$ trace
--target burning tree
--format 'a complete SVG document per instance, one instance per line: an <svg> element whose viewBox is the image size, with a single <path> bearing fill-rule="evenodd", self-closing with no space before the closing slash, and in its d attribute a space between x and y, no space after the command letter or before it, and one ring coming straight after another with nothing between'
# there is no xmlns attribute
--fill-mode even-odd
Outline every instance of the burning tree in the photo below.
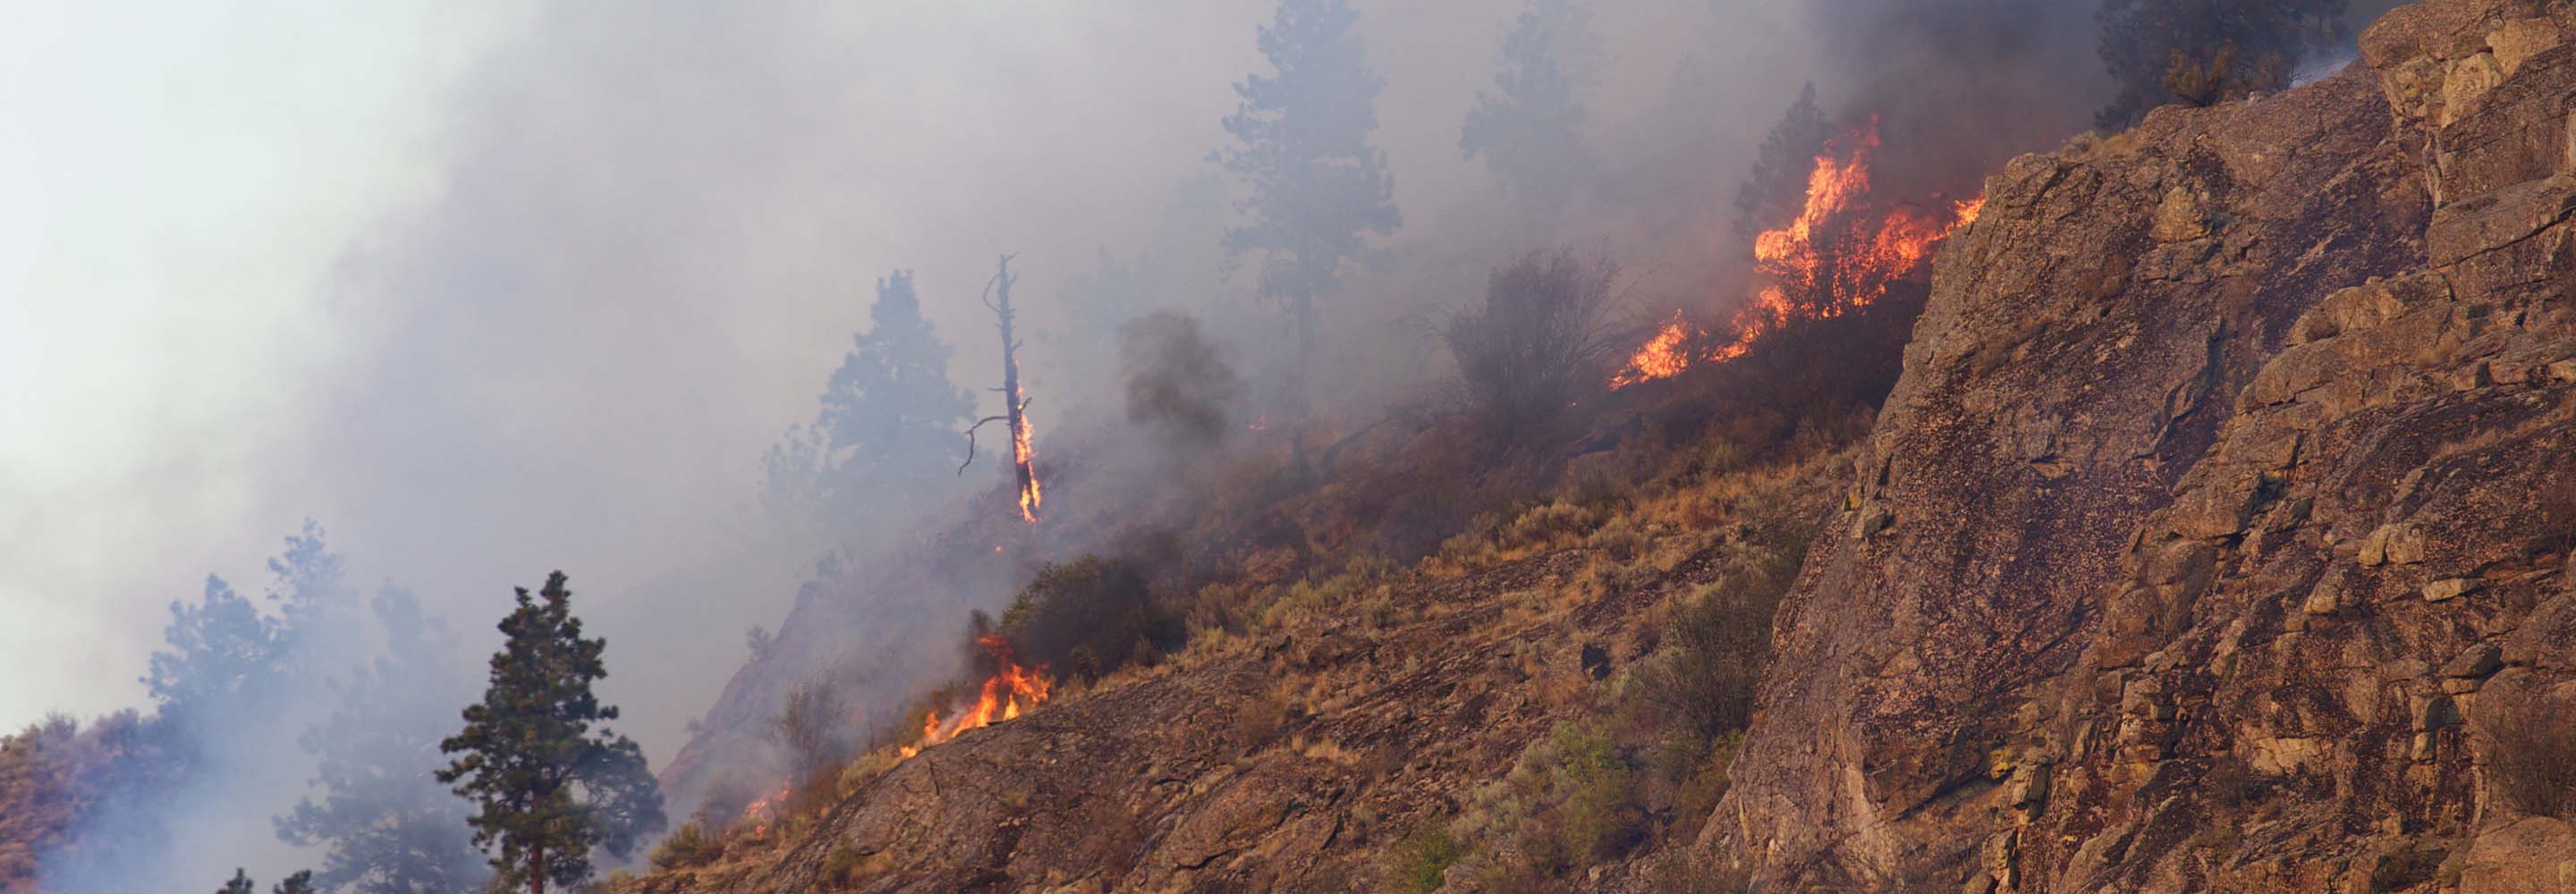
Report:
<svg viewBox="0 0 2576 894"><path fill-rule="evenodd" d="M995 313L1003 351L1003 385L995 390L1005 395L1005 414L982 418L967 430L968 450L966 460L959 467L960 474L971 464L974 454L974 435L984 424L995 421L1005 421L1012 436L1013 461L1020 511L1026 521L1034 523L1042 501L1041 486L1034 468L1033 430L1025 414L1029 401L1021 391L1016 355L1021 346L1014 336L1014 314L1011 304L1010 290L1017 278L1007 267L1015 255L1005 254L1000 259L996 275L988 282L983 299L984 305Z"/></svg>

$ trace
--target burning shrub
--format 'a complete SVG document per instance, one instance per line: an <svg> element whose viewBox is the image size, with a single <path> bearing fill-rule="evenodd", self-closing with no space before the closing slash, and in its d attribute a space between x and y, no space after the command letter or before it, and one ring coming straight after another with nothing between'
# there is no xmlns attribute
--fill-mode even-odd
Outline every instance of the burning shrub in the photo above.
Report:
<svg viewBox="0 0 2576 894"><path fill-rule="evenodd" d="M1519 437L1556 420L1566 408L1604 379L1609 361L1622 351L1626 335L1612 321L1615 299L1611 289L1619 269L1607 259L1583 260L1569 250L1530 253L1492 274L1482 306L1452 312L1438 331L1457 365L1456 389L1462 408L1493 437Z"/></svg>
<svg viewBox="0 0 2576 894"><path fill-rule="evenodd" d="M1176 646L1182 632L1177 618L1152 600L1145 575L1129 561L1088 555L1071 561L1044 566L1020 592L997 627L1026 659L1071 673L1096 678L1144 656Z"/></svg>
<svg viewBox="0 0 2576 894"><path fill-rule="evenodd" d="M2515 810L2526 815L2576 819L2576 704L2539 692L2524 696L2499 714L2500 720L2489 729L2494 738L2490 778L2495 794Z"/></svg>

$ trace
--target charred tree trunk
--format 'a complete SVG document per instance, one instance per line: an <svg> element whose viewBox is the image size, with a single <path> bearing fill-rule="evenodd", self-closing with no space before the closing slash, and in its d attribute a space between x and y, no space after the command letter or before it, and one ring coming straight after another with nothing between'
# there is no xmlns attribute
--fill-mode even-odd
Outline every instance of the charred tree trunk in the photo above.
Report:
<svg viewBox="0 0 2576 894"><path fill-rule="evenodd" d="M996 390L1005 396L1006 412L1002 415L983 418L968 430L969 452L960 472L970 465L974 455L974 432L987 422L1004 421L1011 432L1015 481L1021 513L1026 521L1034 523L1042 500L1041 487L1034 469L1033 430L1025 414L1029 401L1022 395L1015 353L1020 346L1014 335L1014 313L1009 292L1016 279L1007 269L1014 255L1002 255L996 274L988 283L983 303L996 314L1003 351L1003 385Z"/></svg>

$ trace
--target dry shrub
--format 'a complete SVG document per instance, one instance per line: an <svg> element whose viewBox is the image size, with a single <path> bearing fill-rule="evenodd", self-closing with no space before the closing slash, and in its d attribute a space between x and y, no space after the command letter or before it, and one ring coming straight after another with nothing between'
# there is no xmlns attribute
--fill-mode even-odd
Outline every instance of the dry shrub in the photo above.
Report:
<svg viewBox="0 0 2576 894"><path fill-rule="evenodd" d="M2248 64L2238 61L2239 49L2231 43L2217 48L2206 56L2199 56L2177 49L2170 52L2163 83L2176 102L2196 107L2205 107L2258 91L2272 92L2287 88L2289 81L2288 65L2278 53L2263 53Z"/></svg>
<svg viewBox="0 0 2576 894"><path fill-rule="evenodd" d="M1583 396L1604 386L1611 361L1630 339L1614 320L1616 264L1605 258L1586 260L1567 249L1552 252L1532 252L1492 274L1482 305L1453 311L1437 330L1457 365L1456 391L1463 410L1491 437L1518 439L1548 427Z"/></svg>
<svg viewBox="0 0 2576 894"><path fill-rule="evenodd" d="M1558 501L1535 507L1522 514L1503 532L1500 545L1504 551L1553 549L1577 541L1593 528L1598 519L1593 511L1574 504Z"/></svg>
<svg viewBox="0 0 2576 894"><path fill-rule="evenodd" d="M1288 706L1286 696L1275 690L1238 703L1231 733L1236 749L1249 754L1272 739L1287 720Z"/></svg>
<svg viewBox="0 0 2576 894"><path fill-rule="evenodd" d="M788 753L792 780L809 780L825 775L842 762L847 752L844 735L846 713L835 687L827 681L811 681L798 686L789 693L779 713L770 718L768 728L771 739Z"/></svg>
<svg viewBox="0 0 2576 894"><path fill-rule="evenodd" d="M707 834L698 822L689 822L672 832L653 848L649 855L650 865L657 871L669 871L698 867L714 862L722 855L721 842L714 836Z"/></svg>
<svg viewBox="0 0 2576 894"><path fill-rule="evenodd" d="M2518 812L2527 815L2576 819L2576 704L2542 694L2531 694L2501 706L2500 720L2491 727L2495 747L2490 757L2490 783L2496 795Z"/></svg>

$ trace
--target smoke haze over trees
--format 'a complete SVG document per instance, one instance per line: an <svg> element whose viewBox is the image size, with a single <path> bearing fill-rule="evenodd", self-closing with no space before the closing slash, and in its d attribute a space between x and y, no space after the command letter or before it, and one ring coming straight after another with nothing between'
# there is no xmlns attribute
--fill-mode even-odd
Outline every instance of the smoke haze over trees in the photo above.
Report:
<svg viewBox="0 0 2576 894"><path fill-rule="evenodd" d="M738 10L534 0L448 51L453 78L388 84L372 100L419 118L403 166L360 218L289 274L291 311L265 312L189 267L193 310L173 323L148 410L96 400L146 447L93 451L39 415L70 460L22 463L0 452L0 569L9 688L0 758L0 841L52 841L55 817L87 833L44 862L62 885L208 888L238 864L263 881L312 865L321 888L440 891L483 868L452 861L461 801L438 791L419 755L453 730L513 581L557 564L584 572L586 620L632 657L596 690L659 768L694 735L747 650L735 630L777 623L798 602L846 599L867 628L946 644L963 609L999 609L1031 575L1014 554L882 603L849 599L875 569L817 571L817 540L856 553L903 548L995 481L985 464L955 478L962 428L999 358L975 295L999 246L1021 251L1029 386L1048 437L1085 447L1105 491L1136 439L1203 444L1239 437L1291 380L1323 408L1361 418L1451 381L1456 362L1421 336L1426 318L1487 295L1495 269L1530 248L1529 216L1554 240L1619 256L1656 309L1728 307L1744 293L1734 197L1776 215L1824 135L1878 110L1900 180L1963 191L2006 149L2042 149L2085 125L2111 94L2092 4L1871 0L1420 2L1305 0L1004 8L909 2ZM97 352L118 366L39 366L25 380L90 403L150 352ZM209 75L206 107L239 111L218 132L337 106L311 98L270 109L258 91ZM348 564L302 528L247 597L207 571L250 581L274 536L309 513L329 519ZM884 710L917 678L888 673L841 689L852 715ZM230 169L232 155L293 157L305 143L282 139L165 153ZM846 671L840 656L778 649L782 678ZM1115 575L1069 589L1126 612L1142 597ZM38 872L38 855L0 850L0 880ZM211 177L240 192L338 187ZM167 878L120 864L145 851L171 854ZM222 401L176 385L239 375ZM176 592L166 634L145 623Z"/></svg>

